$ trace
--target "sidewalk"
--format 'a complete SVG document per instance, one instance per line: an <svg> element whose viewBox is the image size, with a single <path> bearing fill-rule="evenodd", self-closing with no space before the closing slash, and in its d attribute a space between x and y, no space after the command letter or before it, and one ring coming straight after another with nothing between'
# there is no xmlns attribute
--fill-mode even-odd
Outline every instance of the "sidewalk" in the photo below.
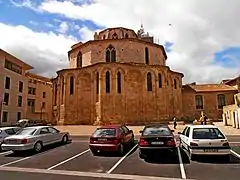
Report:
<svg viewBox="0 0 240 180"><path fill-rule="evenodd" d="M70 133L71 135L80 136L89 136L95 131L98 126L84 125L68 125L64 126L54 126L61 131L66 131ZM225 135L240 135L240 129L236 129L230 126L224 126L222 122L217 122L213 124L218 127L222 130ZM133 130L133 131L135 135L139 135L140 133L138 132L144 128L144 126L128 126L129 129ZM175 129L175 133L180 132L184 129L185 125L178 125L176 131ZM170 128L173 129L173 125L169 125Z"/></svg>

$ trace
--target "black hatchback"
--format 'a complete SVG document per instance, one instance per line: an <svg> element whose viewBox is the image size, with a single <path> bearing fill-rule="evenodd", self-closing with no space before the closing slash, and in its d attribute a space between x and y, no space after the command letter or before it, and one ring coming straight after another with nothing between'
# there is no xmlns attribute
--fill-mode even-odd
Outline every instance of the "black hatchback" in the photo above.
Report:
<svg viewBox="0 0 240 180"><path fill-rule="evenodd" d="M174 154L174 156L177 152L176 142L173 134L174 130L171 130L168 125L162 124L155 124L151 125L146 125L142 131L140 131L141 135L139 142L139 157L143 159L144 159L151 155L156 155L163 152L170 152Z"/></svg>

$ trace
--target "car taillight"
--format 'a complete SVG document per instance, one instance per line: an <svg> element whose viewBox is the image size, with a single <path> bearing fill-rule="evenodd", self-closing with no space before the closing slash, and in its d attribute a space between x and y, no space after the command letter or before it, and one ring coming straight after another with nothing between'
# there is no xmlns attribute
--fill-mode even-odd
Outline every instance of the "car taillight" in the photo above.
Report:
<svg viewBox="0 0 240 180"><path fill-rule="evenodd" d="M21 144L25 144L29 142L29 140L27 139L22 139L21 142Z"/></svg>
<svg viewBox="0 0 240 180"><path fill-rule="evenodd" d="M115 145L119 144L119 140L117 139L115 139L111 142Z"/></svg>
<svg viewBox="0 0 240 180"><path fill-rule="evenodd" d="M94 143L95 142L93 138L90 138L90 143Z"/></svg>
<svg viewBox="0 0 240 180"><path fill-rule="evenodd" d="M224 145L222 146L229 147L229 143L227 142L222 144Z"/></svg>
<svg viewBox="0 0 240 180"><path fill-rule="evenodd" d="M175 140L172 138L171 139L167 141L167 145L172 146L176 146Z"/></svg>
<svg viewBox="0 0 240 180"><path fill-rule="evenodd" d="M198 146L198 144L193 142L190 142L190 146Z"/></svg>
<svg viewBox="0 0 240 180"><path fill-rule="evenodd" d="M139 145L142 146L148 146L148 142L145 140L141 138L140 137Z"/></svg>

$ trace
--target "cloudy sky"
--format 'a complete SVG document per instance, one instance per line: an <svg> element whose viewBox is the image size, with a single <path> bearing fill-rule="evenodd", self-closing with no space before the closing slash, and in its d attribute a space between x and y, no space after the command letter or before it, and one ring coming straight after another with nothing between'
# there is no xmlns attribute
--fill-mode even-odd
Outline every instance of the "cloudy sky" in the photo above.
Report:
<svg viewBox="0 0 240 180"><path fill-rule="evenodd" d="M55 76L55 71L63 68L68 67L67 52L73 44L79 41L85 42L93 39L93 32L102 30L107 27L113 27L120 26L138 30L142 22L146 31L155 37L155 42L164 45L167 51L168 57L167 64L174 70L179 71L184 73L184 83L189 83L194 81L200 83L218 83L223 79L235 77L240 74L240 24L237 18L240 13L240 0L211 0L207 1L195 0L89 0L0 0L0 48L9 52L35 67L35 72L48 77Z"/></svg>

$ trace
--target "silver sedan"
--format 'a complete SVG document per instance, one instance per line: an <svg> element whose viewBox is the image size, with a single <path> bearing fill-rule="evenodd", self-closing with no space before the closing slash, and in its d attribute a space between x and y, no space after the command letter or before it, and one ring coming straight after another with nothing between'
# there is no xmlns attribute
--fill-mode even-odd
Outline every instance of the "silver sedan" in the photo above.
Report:
<svg viewBox="0 0 240 180"><path fill-rule="evenodd" d="M70 137L68 132L61 132L55 128L51 126L37 126L33 127L27 127L22 129L15 134L15 135L5 138L2 144L2 149L5 150L11 150L15 152L30 150L34 150L36 152L40 152L44 146L45 146L61 142L63 143L67 143L68 142Z"/></svg>

